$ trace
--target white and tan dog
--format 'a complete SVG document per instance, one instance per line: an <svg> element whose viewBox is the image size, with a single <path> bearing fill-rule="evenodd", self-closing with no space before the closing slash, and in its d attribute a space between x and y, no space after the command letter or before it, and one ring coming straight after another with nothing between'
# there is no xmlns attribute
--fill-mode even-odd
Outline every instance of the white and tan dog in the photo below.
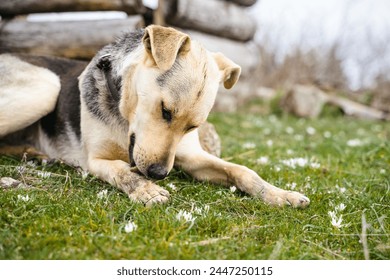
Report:
<svg viewBox="0 0 390 280"><path fill-rule="evenodd" d="M261 198L265 203L280 206L306 207L310 200L300 193L282 190L268 183L247 167L227 162L205 151L200 144L198 128L205 123L214 102L220 82L227 88L233 87L240 75L240 67L219 53L211 53L186 35L174 29L157 26L150 26L145 29L125 34L115 42L103 48L88 65L82 62L54 58L4 54L0 56L0 152L4 154L15 154L37 150L51 158L58 158L72 165L79 166L124 191L132 200L149 205L168 201L169 193L149 179L164 179L175 165L197 179L237 187L248 194Z"/></svg>

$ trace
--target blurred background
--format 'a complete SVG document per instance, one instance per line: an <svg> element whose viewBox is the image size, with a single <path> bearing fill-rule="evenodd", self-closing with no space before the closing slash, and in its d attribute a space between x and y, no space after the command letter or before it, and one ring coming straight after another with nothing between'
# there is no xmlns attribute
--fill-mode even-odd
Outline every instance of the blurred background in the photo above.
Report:
<svg viewBox="0 0 390 280"><path fill-rule="evenodd" d="M283 110L302 117L318 117L326 103L336 106L346 114L362 118L389 119L390 101L390 1L384 0L199 0L116 0L111 1L91 0L26 0L22 1L2 0L0 4L0 52L20 52L88 60L103 46L111 42L124 31L143 27L152 23L176 27L189 34L192 38L201 42L209 50L222 52L242 67L242 77L236 87L229 91L221 89L214 109L220 111L234 111L247 102L256 98L269 101L277 98Z"/></svg>

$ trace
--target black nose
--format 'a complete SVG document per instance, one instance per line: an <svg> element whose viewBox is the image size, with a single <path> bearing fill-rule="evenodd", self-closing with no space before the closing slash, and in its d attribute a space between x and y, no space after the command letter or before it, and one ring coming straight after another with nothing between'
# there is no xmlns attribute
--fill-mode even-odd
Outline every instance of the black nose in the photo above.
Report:
<svg viewBox="0 0 390 280"><path fill-rule="evenodd" d="M153 164L151 165L150 165L147 171L148 177L158 180L163 179L166 177L168 173L166 169L162 165L158 164Z"/></svg>

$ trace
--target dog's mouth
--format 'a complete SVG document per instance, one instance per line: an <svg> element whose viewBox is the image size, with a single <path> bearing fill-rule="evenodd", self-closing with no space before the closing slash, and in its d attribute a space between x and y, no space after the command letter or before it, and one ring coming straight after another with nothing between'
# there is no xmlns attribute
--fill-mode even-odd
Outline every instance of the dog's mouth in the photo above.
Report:
<svg viewBox="0 0 390 280"><path fill-rule="evenodd" d="M135 167L136 165L133 154L134 150L135 143L136 139L134 132L130 137L129 154L130 165L131 167Z"/></svg>

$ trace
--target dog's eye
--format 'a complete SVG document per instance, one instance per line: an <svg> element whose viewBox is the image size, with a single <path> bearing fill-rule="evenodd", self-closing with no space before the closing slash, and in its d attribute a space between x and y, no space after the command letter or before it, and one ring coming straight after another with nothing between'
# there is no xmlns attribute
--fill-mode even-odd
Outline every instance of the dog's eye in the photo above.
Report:
<svg viewBox="0 0 390 280"><path fill-rule="evenodd" d="M162 115L163 119L167 121L167 122L171 122L172 120L172 115L171 111L167 109L164 107L164 103L162 101L161 105L162 109Z"/></svg>

